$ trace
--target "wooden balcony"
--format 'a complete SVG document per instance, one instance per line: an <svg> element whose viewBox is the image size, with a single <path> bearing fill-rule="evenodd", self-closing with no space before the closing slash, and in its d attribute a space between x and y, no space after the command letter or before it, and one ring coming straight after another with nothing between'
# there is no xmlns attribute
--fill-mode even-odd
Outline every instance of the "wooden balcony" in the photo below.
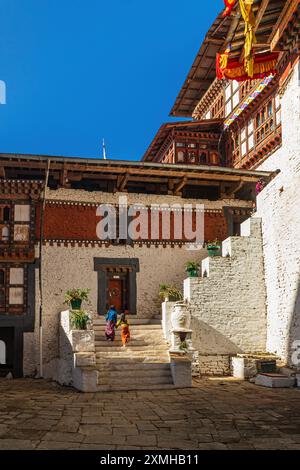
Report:
<svg viewBox="0 0 300 470"><path fill-rule="evenodd" d="M234 168L253 169L261 163L282 144L282 134L281 123L276 126L275 127L274 116L271 116L254 130L254 146L250 149L248 149L245 155L241 156L241 146L239 146L233 151L232 158Z"/></svg>

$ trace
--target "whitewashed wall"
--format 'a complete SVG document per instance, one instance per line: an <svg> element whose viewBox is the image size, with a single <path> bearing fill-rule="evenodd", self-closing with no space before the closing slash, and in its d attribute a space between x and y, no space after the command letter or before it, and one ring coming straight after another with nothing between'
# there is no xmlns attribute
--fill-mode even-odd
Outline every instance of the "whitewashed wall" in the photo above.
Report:
<svg viewBox="0 0 300 470"><path fill-rule="evenodd" d="M257 353L265 350L266 340L266 293L265 288L261 230L260 226L261 222L259 218L251 218L242 224L242 237L229 237L223 244L222 251L224 256L205 259L202 263L202 274L206 273L207 277L186 279L184 283L184 295L189 304L192 317L193 345L197 350L202 361L206 362L206 367L211 362L211 371L220 370L220 363L225 361L229 363L228 356L240 353Z"/></svg>
<svg viewBox="0 0 300 470"><path fill-rule="evenodd" d="M281 100L282 112L283 143L281 148L268 159L259 169L264 170L275 170L280 169L281 173L270 183L258 197L258 215L262 218L264 258L267 295L268 328L267 335L267 350L277 354L292 364L291 358L293 354L293 342L300 339L300 209L299 205L300 195L300 67L298 63L294 69Z"/></svg>

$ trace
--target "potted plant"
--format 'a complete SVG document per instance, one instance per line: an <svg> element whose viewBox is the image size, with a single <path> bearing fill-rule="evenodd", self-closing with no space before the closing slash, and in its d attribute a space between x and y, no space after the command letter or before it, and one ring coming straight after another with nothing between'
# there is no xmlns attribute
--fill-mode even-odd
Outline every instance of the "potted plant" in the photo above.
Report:
<svg viewBox="0 0 300 470"><path fill-rule="evenodd" d="M191 261L186 264L185 269L189 276L190 277L198 277L199 264L197 262L193 262Z"/></svg>
<svg viewBox="0 0 300 470"><path fill-rule="evenodd" d="M72 310L80 310L82 305L83 300L84 301L88 302L89 301L89 297L90 289L71 289L67 291L65 295L65 299L64 303L70 306L71 306Z"/></svg>
<svg viewBox="0 0 300 470"><path fill-rule="evenodd" d="M188 350L188 346L186 340L185 340L181 341L181 343L179 348L182 352L183 350L183 352Z"/></svg>
<svg viewBox="0 0 300 470"><path fill-rule="evenodd" d="M221 248L221 244L218 240L214 240L216 241L210 242L207 244L207 248L208 254L210 257L218 256L220 253Z"/></svg>
<svg viewBox="0 0 300 470"><path fill-rule="evenodd" d="M160 298L164 300L165 301L176 302L182 300L183 300L183 296L180 290L175 287L168 284L161 284L160 287L159 294Z"/></svg>
<svg viewBox="0 0 300 470"><path fill-rule="evenodd" d="M87 330L87 325L90 320L90 317L87 311L83 310L71 310L71 314L70 319L72 327L76 330Z"/></svg>

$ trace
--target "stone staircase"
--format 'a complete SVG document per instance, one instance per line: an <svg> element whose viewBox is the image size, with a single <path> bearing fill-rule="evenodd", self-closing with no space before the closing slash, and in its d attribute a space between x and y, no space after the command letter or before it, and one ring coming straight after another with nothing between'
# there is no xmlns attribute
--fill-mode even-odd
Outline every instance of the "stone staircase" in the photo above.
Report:
<svg viewBox="0 0 300 470"><path fill-rule="evenodd" d="M80 367L75 374L81 383L79 389L91 391L91 385L93 381L92 391L152 390L157 389L167 389L174 388L168 345L165 340L162 333L161 320L155 320L139 319L129 316L131 338L126 348L122 347L120 330L116 330L115 342L107 341L104 334L105 324L104 318L98 318L94 320L95 344L95 362L91 365Z"/></svg>
<svg viewBox="0 0 300 470"><path fill-rule="evenodd" d="M266 295L264 279L263 247L261 229L261 219L257 217L252 217L241 224L241 237L230 237L222 243L222 256L208 257L202 261L201 277L197 278L189 278L184 281L184 299L188 301L192 318L192 327L194 331L193 344L199 355L198 369L202 375L230 375L230 358L241 353L264 353L266 349Z"/></svg>

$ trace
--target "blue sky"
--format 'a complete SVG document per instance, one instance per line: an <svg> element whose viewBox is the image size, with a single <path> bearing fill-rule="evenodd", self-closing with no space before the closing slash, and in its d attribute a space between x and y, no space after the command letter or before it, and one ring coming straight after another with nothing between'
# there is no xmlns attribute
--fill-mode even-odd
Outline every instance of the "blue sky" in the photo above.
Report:
<svg viewBox="0 0 300 470"><path fill-rule="evenodd" d="M113 159L139 160L162 123L170 120L168 115L205 34L217 14L222 10L223 0L209 0L203 12L204 0L0 0L0 79L6 82L7 90L7 105L0 105L0 152L25 153L87 157L100 157L102 137L106 139L108 154Z"/></svg>

